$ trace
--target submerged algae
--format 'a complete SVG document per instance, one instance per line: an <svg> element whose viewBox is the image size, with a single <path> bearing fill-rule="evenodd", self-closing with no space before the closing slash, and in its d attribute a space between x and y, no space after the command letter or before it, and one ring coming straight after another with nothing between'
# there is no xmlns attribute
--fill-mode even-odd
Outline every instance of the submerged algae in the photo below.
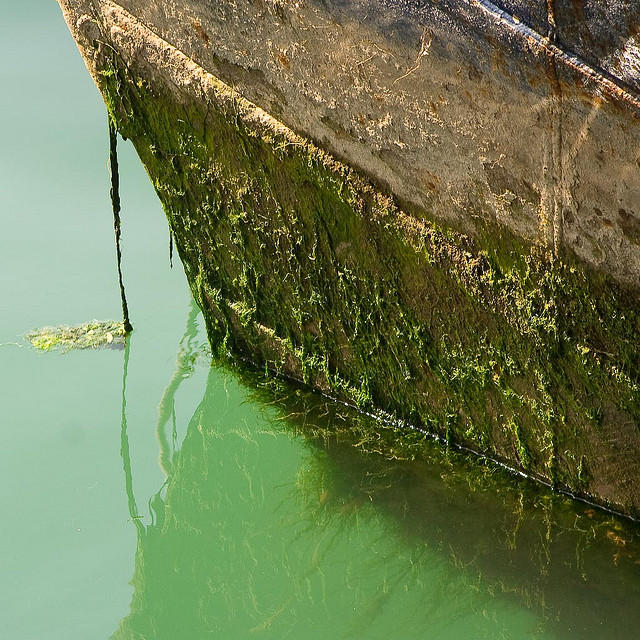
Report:
<svg viewBox="0 0 640 640"><path fill-rule="evenodd" d="M557 488L583 496L627 514L640 516L640 401L638 391L640 310L632 292L564 256L562 260L537 245L529 245L496 225L471 238L429 219L428 212L399 206L387 192L283 126L158 38L166 64L165 74L135 51L126 62L109 47L98 47L96 80L120 132L133 141L161 199L193 293L204 312L213 350L243 357L369 412L382 411L393 419L499 460ZM175 75L180 65L189 69L190 81Z"/></svg>

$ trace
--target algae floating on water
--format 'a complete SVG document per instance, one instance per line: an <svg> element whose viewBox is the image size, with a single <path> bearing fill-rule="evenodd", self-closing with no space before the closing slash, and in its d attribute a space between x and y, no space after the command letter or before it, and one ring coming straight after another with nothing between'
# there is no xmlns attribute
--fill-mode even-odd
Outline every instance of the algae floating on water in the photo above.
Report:
<svg viewBox="0 0 640 640"><path fill-rule="evenodd" d="M120 322L108 321L94 321L71 327L67 326L47 327L27 333L25 337L35 348L44 351L59 349L65 351L80 349L93 349L100 348L123 349L126 335L124 324Z"/></svg>

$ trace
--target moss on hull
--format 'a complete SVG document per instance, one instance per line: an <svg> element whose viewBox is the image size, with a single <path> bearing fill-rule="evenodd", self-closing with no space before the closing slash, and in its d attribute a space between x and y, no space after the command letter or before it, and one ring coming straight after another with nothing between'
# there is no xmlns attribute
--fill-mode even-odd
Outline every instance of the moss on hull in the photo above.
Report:
<svg viewBox="0 0 640 640"><path fill-rule="evenodd" d="M565 260L552 260L540 247L528 246L498 226L473 239L431 221L427 212L400 208L385 191L297 136L202 70L198 86L173 84L139 58L124 63L106 47L97 59L99 85L122 134L132 139L163 203L192 291L204 312L213 349L242 356L367 411L376 411L503 462L553 486L635 516L640 515L640 405L638 389L640 313L633 292L625 292L606 278Z"/></svg>

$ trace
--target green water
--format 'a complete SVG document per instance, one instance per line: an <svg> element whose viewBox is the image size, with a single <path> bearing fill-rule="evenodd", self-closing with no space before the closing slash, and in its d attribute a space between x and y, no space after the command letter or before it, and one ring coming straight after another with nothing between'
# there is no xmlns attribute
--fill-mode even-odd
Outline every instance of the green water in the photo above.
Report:
<svg viewBox="0 0 640 640"><path fill-rule="evenodd" d="M0 466L1 472L0 639L40 639L353 638L631 639L640 627L640 538L637 526L545 492L507 474L380 426L381 439L364 436L372 431L371 420L294 387L270 381L245 369L209 364L201 320L192 305L180 264L169 267L167 226L154 194L130 146L120 144L124 277L135 331L125 350L38 353L21 338L31 328L119 318L120 305L108 188L108 137L104 109L54 2L32 0L6 10L0 25L2 142L0 154L0 216L2 221L0 346ZM408 446L392 451L388 443L403 439Z"/></svg>

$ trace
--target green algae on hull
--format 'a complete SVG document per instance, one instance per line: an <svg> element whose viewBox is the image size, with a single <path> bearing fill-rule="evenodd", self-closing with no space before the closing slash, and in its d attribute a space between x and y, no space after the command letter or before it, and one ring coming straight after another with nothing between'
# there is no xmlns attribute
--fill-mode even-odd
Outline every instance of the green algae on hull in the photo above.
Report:
<svg viewBox="0 0 640 640"><path fill-rule="evenodd" d="M640 350L637 343L640 313L634 290L626 291L607 276L591 271L567 255L562 260L512 235L503 227L488 223L472 238L429 218L429 212L398 204L389 193L284 126L142 26L133 22L124 24L117 37L142 38L146 49L118 49L118 44L88 44L94 76L121 134L132 140L161 199L193 293L203 311L213 350L243 357L368 412L375 411L492 458L548 484L632 516L640 516Z"/></svg>
<svg viewBox="0 0 640 640"><path fill-rule="evenodd" d="M93 349L99 348L122 349L126 338L123 322L104 321L106 322L94 321L85 324L69 327L70 326L47 327L27 333L25 337L31 344L35 348L42 351L49 351L59 349L65 352L72 350Z"/></svg>

